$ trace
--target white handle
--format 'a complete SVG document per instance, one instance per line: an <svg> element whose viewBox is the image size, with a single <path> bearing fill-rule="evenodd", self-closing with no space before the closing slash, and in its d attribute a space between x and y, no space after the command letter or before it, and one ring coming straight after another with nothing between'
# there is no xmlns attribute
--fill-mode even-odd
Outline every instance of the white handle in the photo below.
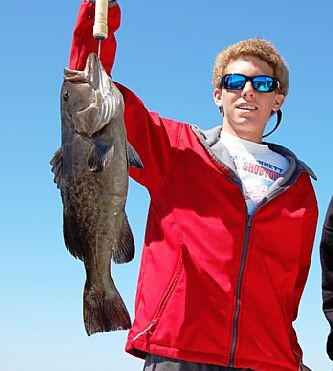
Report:
<svg viewBox="0 0 333 371"><path fill-rule="evenodd" d="M108 0L96 0L95 5L95 19L93 27L93 36L98 40L103 40L107 38L108 36L108 27L107 23L108 11Z"/></svg>

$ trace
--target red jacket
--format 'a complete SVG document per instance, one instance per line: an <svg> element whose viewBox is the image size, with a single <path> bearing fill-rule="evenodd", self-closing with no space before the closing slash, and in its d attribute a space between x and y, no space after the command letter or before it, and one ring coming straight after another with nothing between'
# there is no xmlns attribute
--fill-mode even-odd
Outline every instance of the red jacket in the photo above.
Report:
<svg viewBox="0 0 333 371"><path fill-rule="evenodd" d="M125 349L130 353L143 358L147 352L178 359L265 371L297 371L302 354L292 323L296 319L299 302L308 274L318 212L316 200L310 178L311 170L286 148L270 144L269 148L286 156L290 162L290 168L271 191L252 217L248 217L241 184L227 151L218 139L221 127L204 132L193 126L167 119L148 111L140 100L127 88L118 85L125 99L125 119L129 140L138 153L144 165L144 170L131 169L130 175L147 188L151 197L135 303L135 317ZM93 4L82 3L73 41L70 68L84 69L88 52L94 51L91 33L93 18ZM109 72L115 52L115 42L112 34L109 40L108 57L101 59ZM110 9L110 28L115 30L119 23L120 9L116 6ZM80 55L73 60L73 50L81 50Z"/></svg>

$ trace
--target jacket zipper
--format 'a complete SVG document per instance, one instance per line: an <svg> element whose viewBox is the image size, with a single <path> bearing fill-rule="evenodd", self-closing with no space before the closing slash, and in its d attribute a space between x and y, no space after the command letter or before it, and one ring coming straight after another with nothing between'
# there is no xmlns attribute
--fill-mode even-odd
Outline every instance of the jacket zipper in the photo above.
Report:
<svg viewBox="0 0 333 371"><path fill-rule="evenodd" d="M241 261L240 269L237 282L236 293L236 303L233 320L232 333L232 340L230 354L229 367L234 367L234 360L235 350L238 334L238 321L240 309L240 296L244 270L245 266L246 258L248 247L249 236L251 228L252 216L247 217L246 225L244 241L242 254Z"/></svg>
<svg viewBox="0 0 333 371"><path fill-rule="evenodd" d="M136 335L133 339L133 341L137 340L138 338L147 333L152 329L156 322L156 320L153 320L144 330Z"/></svg>
<svg viewBox="0 0 333 371"><path fill-rule="evenodd" d="M245 265L248 247L249 237L251 229L252 221L254 215L258 210L280 194L286 191L287 188L279 191L274 192L259 205L252 215L248 215L246 220L246 224L242 255L240 269L237 282L236 293L236 305L234 313L232 331L232 341L231 346L229 363L229 367L234 367L235 350L237 341L238 333L238 321L241 302L240 304L241 285L242 287L243 276Z"/></svg>

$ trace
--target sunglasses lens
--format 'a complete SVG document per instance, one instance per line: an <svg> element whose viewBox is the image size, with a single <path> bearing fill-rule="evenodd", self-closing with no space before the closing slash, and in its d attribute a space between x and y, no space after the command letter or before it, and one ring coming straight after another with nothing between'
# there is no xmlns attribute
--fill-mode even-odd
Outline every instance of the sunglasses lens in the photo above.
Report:
<svg viewBox="0 0 333 371"><path fill-rule="evenodd" d="M276 80L269 76L257 76L253 78L252 83L255 90L262 92L270 92L274 90L277 86L277 84Z"/></svg>
<svg viewBox="0 0 333 371"><path fill-rule="evenodd" d="M228 74L223 77L222 84L224 88L234 90L239 90L244 88L246 81L245 76L240 75L236 74Z"/></svg>
<svg viewBox="0 0 333 371"><path fill-rule="evenodd" d="M247 81L251 81L252 85L254 89L260 92L271 92L275 90L279 85L278 81L274 78L270 76L262 75L250 77L240 74L227 74L222 77L221 82L221 87L232 90L239 90L243 89Z"/></svg>

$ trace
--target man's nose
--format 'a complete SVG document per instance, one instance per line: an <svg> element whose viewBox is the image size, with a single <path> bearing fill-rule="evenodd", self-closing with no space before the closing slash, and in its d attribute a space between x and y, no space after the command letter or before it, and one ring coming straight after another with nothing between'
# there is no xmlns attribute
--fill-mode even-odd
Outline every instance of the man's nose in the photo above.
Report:
<svg viewBox="0 0 333 371"><path fill-rule="evenodd" d="M252 85L251 81L247 81L245 84L244 88L242 90L242 95L248 95L246 94L254 95L254 89Z"/></svg>

